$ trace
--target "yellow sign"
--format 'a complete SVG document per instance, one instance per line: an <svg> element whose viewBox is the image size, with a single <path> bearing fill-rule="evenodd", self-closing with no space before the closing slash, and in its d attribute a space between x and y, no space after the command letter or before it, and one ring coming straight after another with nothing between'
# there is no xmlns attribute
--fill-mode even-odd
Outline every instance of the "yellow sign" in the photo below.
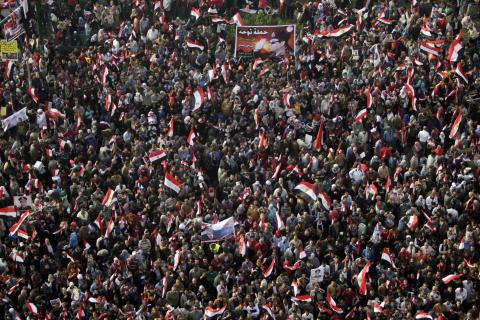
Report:
<svg viewBox="0 0 480 320"><path fill-rule="evenodd" d="M18 54L19 52L18 44L16 40L8 41L4 40L0 40L0 53L5 54Z"/></svg>

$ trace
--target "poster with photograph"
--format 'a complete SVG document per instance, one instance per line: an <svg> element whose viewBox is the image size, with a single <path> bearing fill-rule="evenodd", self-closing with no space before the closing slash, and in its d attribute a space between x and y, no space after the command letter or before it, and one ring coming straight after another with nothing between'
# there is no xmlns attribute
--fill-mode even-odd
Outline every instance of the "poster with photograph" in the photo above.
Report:
<svg viewBox="0 0 480 320"><path fill-rule="evenodd" d="M20 210L24 209L28 209L32 207L32 203L33 204L31 195L23 195L19 196L14 196L14 206Z"/></svg>
<svg viewBox="0 0 480 320"><path fill-rule="evenodd" d="M236 30L235 47L235 57L244 57L279 58L287 54L294 55L295 51L295 25L281 25L277 26L237 26Z"/></svg>

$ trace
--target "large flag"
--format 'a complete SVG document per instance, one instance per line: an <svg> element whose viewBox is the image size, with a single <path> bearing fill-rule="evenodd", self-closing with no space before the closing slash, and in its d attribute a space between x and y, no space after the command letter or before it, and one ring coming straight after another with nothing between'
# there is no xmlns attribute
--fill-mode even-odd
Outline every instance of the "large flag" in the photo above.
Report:
<svg viewBox="0 0 480 320"><path fill-rule="evenodd" d="M463 47L461 43L461 34L459 33L451 43L449 47L447 58L450 62L454 62L458 61L460 52Z"/></svg>
<svg viewBox="0 0 480 320"><path fill-rule="evenodd" d="M450 131L449 138L454 140L458 132L461 121L462 123L463 114L460 112L456 118L452 127Z"/></svg>
<svg viewBox="0 0 480 320"><path fill-rule="evenodd" d="M109 188L106 193L102 201L102 205L106 206L107 207L111 206L112 202L113 203L114 192L115 191L110 188Z"/></svg>
<svg viewBox="0 0 480 320"><path fill-rule="evenodd" d="M442 282L443 280L444 284L448 284L448 283L457 279L458 278L462 277L464 275L462 274L452 274L447 276L443 278L442 277Z"/></svg>
<svg viewBox="0 0 480 320"><path fill-rule="evenodd" d="M317 196L314 190L314 186L310 183L305 181L301 181L295 188L295 190L297 190L304 194L309 198L314 201L318 200L317 199Z"/></svg>
<svg viewBox="0 0 480 320"><path fill-rule="evenodd" d="M430 43L428 42L422 42L420 46L420 49L428 53L439 57L442 51L441 49L436 47Z"/></svg>
<svg viewBox="0 0 480 320"><path fill-rule="evenodd" d="M17 216L17 212L15 208L13 206L9 206L9 207L0 208L0 217L13 217L13 218Z"/></svg>
<svg viewBox="0 0 480 320"><path fill-rule="evenodd" d="M354 119L354 123L356 123L362 120L367 114L367 110L366 108L361 110L356 114L356 115Z"/></svg>
<svg viewBox="0 0 480 320"><path fill-rule="evenodd" d="M204 46L199 43L192 40L187 39L186 41L187 47L192 48L199 49L203 51L204 50Z"/></svg>
<svg viewBox="0 0 480 320"><path fill-rule="evenodd" d="M347 33L355 27L353 26L355 25L351 24L350 25L340 28L329 31L317 33L316 36L323 37L339 37Z"/></svg>
<svg viewBox="0 0 480 320"><path fill-rule="evenodd" d="M235 236L235 224L232 216L231 217L216 223L212 224L207 223L203 223L202 226L201 238L202 242L215 242L231 238Z"/></svg>
<svg viewBox="0 0 480 320"><path fill-rule="evenodd" d="M243 19L238 11L232 18L232 21L238 26L243 26L245 25Z"/></svg>
<svg viewBox="0 0 480 320"><path fill-rule="evenodd" d="M16 223L9 228L9 234L12 236L16 234L20 227L26 219L30 214L30 211L28 210L24 212Z"/></svg>
<svg viewBox="0 0 480 320"><path fill-rule="evenodd" d="M2 126L4 131L6 131L11 128L15 127L18 123L28 120L28 117L26 111L26 107L25 107L11 115L3 120L1 120Z"/></svg>
<svg viewBox="0 0 480 320"><path fill-rule="evenodd" d="M194 7L192 7L191 12L191 16L195 17L195 20L198 20L201 16L201 14L200 10Z"/></svg>
<svg viewBox="0 0 480 320"><path fill-rule="evenodd" d="M226 309L226 305L221 308L215 309L209 306L205 308L205 314L204 312L205 317L209 318L214 317L218 315L219 315L223 314Z"/></svg>
<svg viewBox="0 0 480 320"><path fill-rule="evenodd" d="M311 302L312 300L311 296L307 295L304 295L300 296L295 296L291 298L292 301L297 303L302 302Z"/></svg>
<svg viewBox="0 0 480 320"><path fill-rule="evenodd" d="M182 185L181 182L180 182L173 177L170 173L166 172L165 175L164 185L171 189L177 193L179 193L181 189Z"/></svg>
<svg viewBox="0 0 480 320"><path fill-rule="evenodd" d="M163 149L160 149L152 152L148 155L149 161L153 163L154 162L158 160L160 160L165 157L166 157L166 154Z"/></svg>
<svg viewBox="0 0 480 320"><path fill-rule="evenodd" d="M359 293L362 295L366 295L367 291L367 281L366 277L369 270L370 264L368 261L361 271L357 276L357 281L359 288Z"/></svg>
<svg viewBox="0 0 480 320"><path fill-rule="evenodd" d="M326 295L327 302L329 305L331 309L337 313L343 313L343 310L341 308L337 307L336 303L332 297L331 298L330 292L327 291L327 297Z"/></svg>

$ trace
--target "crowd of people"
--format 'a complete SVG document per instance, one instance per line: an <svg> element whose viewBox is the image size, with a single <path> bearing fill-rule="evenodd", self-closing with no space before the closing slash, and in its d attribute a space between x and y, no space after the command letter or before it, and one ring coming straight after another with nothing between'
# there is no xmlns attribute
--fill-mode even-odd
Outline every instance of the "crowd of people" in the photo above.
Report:
<svg viewBox="0 0 480 320"><path fill-rule="evenodd" d="M23 23L27 32L19 39L24 54L18 61L5 63L0 92L3 119L27 109L12 122L4 122L0 138L0 313L7 319L302 319L479 319L480 161L478 146L480 135L479 57L480 42L473 18L468 16L468 1L370 1L324 0L296 3L292 1L176 1L118 0L106 1L70 0L66 1L32 1ZM240 17L262 15L264 11L296 22L296 53L278 58L236 58L233 31ZM204 241L202 231L233 217L235 233L218 241Z"/></svg>

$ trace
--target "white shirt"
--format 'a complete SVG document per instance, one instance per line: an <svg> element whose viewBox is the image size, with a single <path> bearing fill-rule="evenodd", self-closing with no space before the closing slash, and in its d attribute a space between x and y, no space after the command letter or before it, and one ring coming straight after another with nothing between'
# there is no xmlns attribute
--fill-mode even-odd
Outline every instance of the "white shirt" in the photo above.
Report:
<svg viewBox="0 0 480 320"><path fill-rule="evenodd" d="M430 138L430 134L425 130L421 130L418 134L418 138L422 143L426 143L429 138Z"/></svg>

